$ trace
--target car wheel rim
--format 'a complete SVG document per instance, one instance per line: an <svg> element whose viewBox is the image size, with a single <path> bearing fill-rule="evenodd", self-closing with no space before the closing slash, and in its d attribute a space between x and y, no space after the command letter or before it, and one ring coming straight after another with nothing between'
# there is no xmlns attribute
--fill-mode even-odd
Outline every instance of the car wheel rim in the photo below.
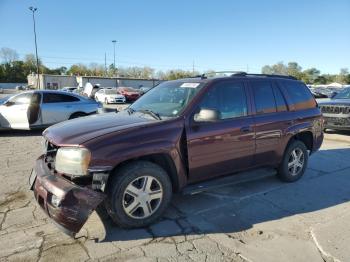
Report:
<svg viewBox="0 0 350 262"><path fill-rule="evenodd" d="M153 176L142 176L132 181L126 188L123 195L123 208L125 213L130 217L137 219L143 219L147 218L151 216L156 212L160 205L162 201L163 197L163 191L161 183Z"/></svg>
<svg viewBox="0 0 350 262"><path fill-rule="evenodd" d="M303 168L305 160L303 151L299 148L296 148L291 152L288 163L288 170L290 174L290 175L295 176L299 174Z"/></svg>

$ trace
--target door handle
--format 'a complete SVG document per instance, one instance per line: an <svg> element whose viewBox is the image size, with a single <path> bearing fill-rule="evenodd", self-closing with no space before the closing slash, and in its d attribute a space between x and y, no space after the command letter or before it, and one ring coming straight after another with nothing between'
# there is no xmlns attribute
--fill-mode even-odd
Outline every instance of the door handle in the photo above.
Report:
<svg viewBox="0 0 350 262"><path fill-rule="evenodd" d="M240 131L244 133L249 132L251 131L251 127L249 126L245 126L241 128Z"/></svg>

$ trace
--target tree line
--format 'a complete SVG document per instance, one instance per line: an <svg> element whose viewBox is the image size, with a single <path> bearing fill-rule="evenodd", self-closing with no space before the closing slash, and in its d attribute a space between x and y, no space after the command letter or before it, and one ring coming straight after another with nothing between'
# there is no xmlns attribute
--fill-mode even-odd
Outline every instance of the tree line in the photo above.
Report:
<svg viewBox="0 0 350 262"><path fill-rule="evenodd" d="M342 84L350 84L350 76L348 68L342 68L338 74L321 74L320 70L316 68L311 68L303 70L301 66L296 62L290 62L287 64L282 63L284 62L279 62L273 65L266 65L262 67L262 73L267 74L278 74L294 76L296 78L308 84L327 84L335 82Z"/></svg>
<svg viewBox="0 0 350 262"><path fill-rule="evenodd" d="M115 77L113 76L136 78L143 78L147 79L152 78L164 80L171 80L189 77L205 73L211 74L215 70L209 70L205 72L201 72L188 70L176 69L164 71L157 71L149 66L139 67L135 66L131 67L122 67L114 68L113 64L109 65L106 69L104 65L96 63L84 64L80 63L71 65L69 68L62 66L57 68L51 69L45 66L39 58L39 72L43 74L93 76L98 76ZM303 70L301 66L295 62L290 62L287 64L280 62L273 65L266 65L262 67L262 73L269 74L277 74L290 75L309 84L328 84L334 82L338 82L342 84L350 84L350 76L348 68L342 68L338 74L321 74L320 70L313 68ZM27 82L27 76L32 73L37 73L36 60L34 54L27 54L21 61L17 52L10 48L0 48L0 82L14 82L22 83Z"/></svg>

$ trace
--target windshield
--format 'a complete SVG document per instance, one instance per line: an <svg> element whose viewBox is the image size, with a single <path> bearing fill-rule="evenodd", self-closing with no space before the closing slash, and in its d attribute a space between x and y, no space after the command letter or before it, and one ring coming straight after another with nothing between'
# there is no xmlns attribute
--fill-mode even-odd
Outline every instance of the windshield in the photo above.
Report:
<svg viewBox="0 0 350 262"><path fill-rule="evenodd" d="M335 95L333 99L350 99L350 88L345 88L347 89L344 89L337 94Z"/></svg>
<svg viewBox="0 0 350 262"><path fill-rule="evenodd" d="M105 89L105 94L110 95L114 94L118 94L117 90L113 89L107 89L106 91Z"/></svg>
<svg viewBox="0 0 350 262"><path fill-rule="evenodd" d="M203 87L204 83L187 83L176 81L163 82L165 83L160 84L149 91L140 98L134 103L129 107L135 111L149 110L157 114L162 117L176 117L185 109L188 104L199 90Z"/></svg>

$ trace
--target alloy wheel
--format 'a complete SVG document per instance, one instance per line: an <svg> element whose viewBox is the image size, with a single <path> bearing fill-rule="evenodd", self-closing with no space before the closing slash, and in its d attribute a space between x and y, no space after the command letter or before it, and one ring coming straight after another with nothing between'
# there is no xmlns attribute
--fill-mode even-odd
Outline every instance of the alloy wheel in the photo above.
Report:
<svg viewBox="0 0 350 262"><path fill-rule="evenodd" d="M126 188L123 195L123 208L126 214L131 217L137 219L144 219L149 217L153 215L159 207L162 201L163 197L163 190L161 184L155 177L151 176L142 176L132 181Z"/></svg>
<svg viewBox="0 0 350 262"><path fill-rule="evenodd" d="M288 165L288 170L291 175L294 176L298 175L303 168L305 160L304 154L302 150L299 148L295 148L291 153L289 158Z"/></svg>

